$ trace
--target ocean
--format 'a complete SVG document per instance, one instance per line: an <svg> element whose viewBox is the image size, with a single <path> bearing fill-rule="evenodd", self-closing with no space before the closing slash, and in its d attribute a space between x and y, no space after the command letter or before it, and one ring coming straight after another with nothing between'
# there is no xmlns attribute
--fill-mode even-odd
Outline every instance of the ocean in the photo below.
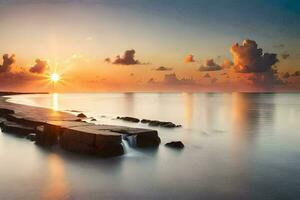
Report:
<svg viewBox="0 0 300 200"><path fill-rule="evenodd" d="M235 200L300 199L300 133L299 129L300 109L300 94L294 93L79 93L75 94L43 94L10 96L9 102L48 108L78 114L69 110L77 110L96 119L98 124L112 124L136 127L153 128L157 130L161 139L161 144L158 149L141 149L131 148L125 142L126 155L112 158L102 158L72 153L56 147L46 149L38 146L27 140L8 134L0 134L0 199L52 199L61 200L76 199L80 200L99 199L184 199ZM174 129L151 127L145 124L126 122L116 119L117 116L127 116L173 122L183 127ZM163 146L166 142L181 140L186 147L182 150L176 150Z"/></svg>

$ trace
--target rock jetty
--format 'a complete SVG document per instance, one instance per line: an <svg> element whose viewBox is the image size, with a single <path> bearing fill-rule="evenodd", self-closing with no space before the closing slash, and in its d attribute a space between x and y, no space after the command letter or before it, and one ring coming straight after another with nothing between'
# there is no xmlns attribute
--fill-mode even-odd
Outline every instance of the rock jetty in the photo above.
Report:
<svg viewBox="0 0 300 200"><path fill-rule="evenodd" d="M137 147L141 148L148 147L157 147L160 143L160 139L156 130L148 129L134 128L122 126L106 125L97 125L90 123L79 121L77 117L67 113L59 112L48 109L34 107L9 103L7 103L2 96L0 99L0 126L4 132L11 133L28 138L35 141L37 145L48 146L57 145L66 150L80 153L93 154L107 157L108 156L116 156L124 154L123 141L125 140L133 147Z"/></svg>

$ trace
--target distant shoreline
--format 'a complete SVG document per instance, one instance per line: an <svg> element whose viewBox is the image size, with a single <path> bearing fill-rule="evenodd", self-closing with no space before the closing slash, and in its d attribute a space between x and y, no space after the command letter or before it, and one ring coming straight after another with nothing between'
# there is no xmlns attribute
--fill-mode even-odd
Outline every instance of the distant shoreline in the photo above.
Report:
<svg viewBox="0 0 300 200"><path fill-rule="evenodd" d="M50 94L47 92L12 92L0 91L0 96L14 95L18 95L33 94Z"/></svg>

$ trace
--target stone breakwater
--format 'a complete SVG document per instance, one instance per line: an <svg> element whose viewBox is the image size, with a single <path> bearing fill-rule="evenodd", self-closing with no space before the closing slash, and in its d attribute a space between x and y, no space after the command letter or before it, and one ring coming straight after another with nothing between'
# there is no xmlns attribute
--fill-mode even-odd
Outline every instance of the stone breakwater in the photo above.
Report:
<svg viewBox="0 0 300 200"><path fill-rule="evenodd" d="M80 121L77 117L70 114L51 110L52 109L40 108L10 103L6 101L5 97L0 97L0 126L3 132L15 134L21 136L28 136L35 141L36 144L46 146L58 145L62 148L69 151L81 153L92 154L103 156L116 156L124 154L124 150L122 141L126 140L130 146L142 148L147 147L157 147L160 143L160 139L156 130L148 129L134 128L122 126L106 125L97 125L90 123Z"/></svg>

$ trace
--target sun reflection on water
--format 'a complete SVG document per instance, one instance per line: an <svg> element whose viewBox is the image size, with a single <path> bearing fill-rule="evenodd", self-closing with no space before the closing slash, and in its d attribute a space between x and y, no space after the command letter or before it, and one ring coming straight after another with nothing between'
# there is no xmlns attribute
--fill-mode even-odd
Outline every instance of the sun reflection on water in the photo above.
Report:
<svg viewBox="0 0 300 200"><path fill-rule="evenodd" d="M46 185L45 185L43 194L42 195L42 199L65 199L68 193L69 189L66 179L64 165L63 161L59 156L55 154L51 154L49 157L48 162L48 177L46 181Z"/></svg>
<svg viewBox="0 0 300 200"><path fill-rule="evenodd" d="M57 93L53 93L52 96L52 108L54 111L58 111L59 109L59 94Z"/></svg>

